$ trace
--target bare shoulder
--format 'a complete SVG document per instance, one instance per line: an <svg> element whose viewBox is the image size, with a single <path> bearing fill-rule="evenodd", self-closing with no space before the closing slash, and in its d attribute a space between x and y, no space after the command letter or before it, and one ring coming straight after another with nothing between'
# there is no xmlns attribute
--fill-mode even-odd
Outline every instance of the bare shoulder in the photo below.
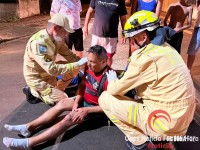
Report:
<svg viewBox="0 0 200 150"><path fill-rule="evenodd" d="M193 6L192 5L188 5L188 9L193 10Z"/></svg>
<svg viewBox="0 0 200 150"><path fill-rule="evenodd" d="M175 8L175 6L179 6L181 4L177 3L173 3L169 5L169 8Z"/></svg>
<svg viewBox="0 0 200 150"><path fill-rule="evenodd" d="M188 5L187 8L188 12L194 11L193 10L193 6L192 5Z"/></svg>

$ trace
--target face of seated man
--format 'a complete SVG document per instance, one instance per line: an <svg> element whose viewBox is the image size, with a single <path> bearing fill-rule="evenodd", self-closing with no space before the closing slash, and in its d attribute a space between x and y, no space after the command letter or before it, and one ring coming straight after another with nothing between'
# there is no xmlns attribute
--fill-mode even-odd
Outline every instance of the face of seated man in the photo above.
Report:
<svg viewBox="0 0 200 150"><path fill-rule="evenodd" d="M107 59L102 59L101 61L101 58L97 57L98 56L94 53L92 53L88 52L87 59L88 59L88 63L87 63L89 70L90 70L95 73L98 73L102 71L107 64Z"/></svg>

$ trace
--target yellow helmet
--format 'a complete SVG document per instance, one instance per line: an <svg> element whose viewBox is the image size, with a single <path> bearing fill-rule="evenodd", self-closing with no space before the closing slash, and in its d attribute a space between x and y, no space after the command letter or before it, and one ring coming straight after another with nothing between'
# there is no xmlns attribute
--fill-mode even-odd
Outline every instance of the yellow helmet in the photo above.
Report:
<svg viewBox="0 0 200 150"><path fill-rule="evenodd" d="M139 11L133 14L127 21L124 27L123 34L126 38L131 37L132 37L137 34L145 30L152 31L160 25L160 21L156 15L155 13L149 11L141 10L143 11Z"/></svg>

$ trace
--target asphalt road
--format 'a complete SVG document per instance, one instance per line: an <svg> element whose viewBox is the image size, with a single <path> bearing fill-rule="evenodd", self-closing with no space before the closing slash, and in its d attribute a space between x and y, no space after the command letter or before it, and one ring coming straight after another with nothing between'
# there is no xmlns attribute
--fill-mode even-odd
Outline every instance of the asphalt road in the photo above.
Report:
<svg viewBox="0 0 200 150"><path fill-rule="evenodd" d="M0 97L1 101L0 112L0 122L2 122L4 118L13 112L25 99L25 97L21 90L24 85L25 85L25 81L23 75L23 59L24 51L27 39L26 37L26 39L22 39L10 42L0 45Z"/></svg>

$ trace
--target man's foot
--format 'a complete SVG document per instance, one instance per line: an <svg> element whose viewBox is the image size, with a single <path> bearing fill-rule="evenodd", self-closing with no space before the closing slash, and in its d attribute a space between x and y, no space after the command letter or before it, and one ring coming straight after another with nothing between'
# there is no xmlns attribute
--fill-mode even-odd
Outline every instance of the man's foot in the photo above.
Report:
<svg viewBox="0 0 200 150"><path fill-rule="evenodd" d="M28 139L27 138L25 139L16 139L12 138L4 137L3 140L4 145L8 148L15 149L25 149L23 150L27 149L25 150L29 149L28 146Z"/></svg>
<svg viewBox="0 0 200 150"><path fill-rule="evenodd" d="M32 95L29 87L27 86L25 86L22 90L25 95L26 95L26 99L29 103L34 104L35 104L41 101L40 99Z"/></svg>
<svg viewBox="0 0 200 150"><path fill-rule="evenodd" d="M26 124L20 125L11 125L5 124L4 127L5 128L9 131L12 132L14 132L21 135L25 137L28 137L32 134L30 133L32 132L28 131L27 126Z"/></svg>

